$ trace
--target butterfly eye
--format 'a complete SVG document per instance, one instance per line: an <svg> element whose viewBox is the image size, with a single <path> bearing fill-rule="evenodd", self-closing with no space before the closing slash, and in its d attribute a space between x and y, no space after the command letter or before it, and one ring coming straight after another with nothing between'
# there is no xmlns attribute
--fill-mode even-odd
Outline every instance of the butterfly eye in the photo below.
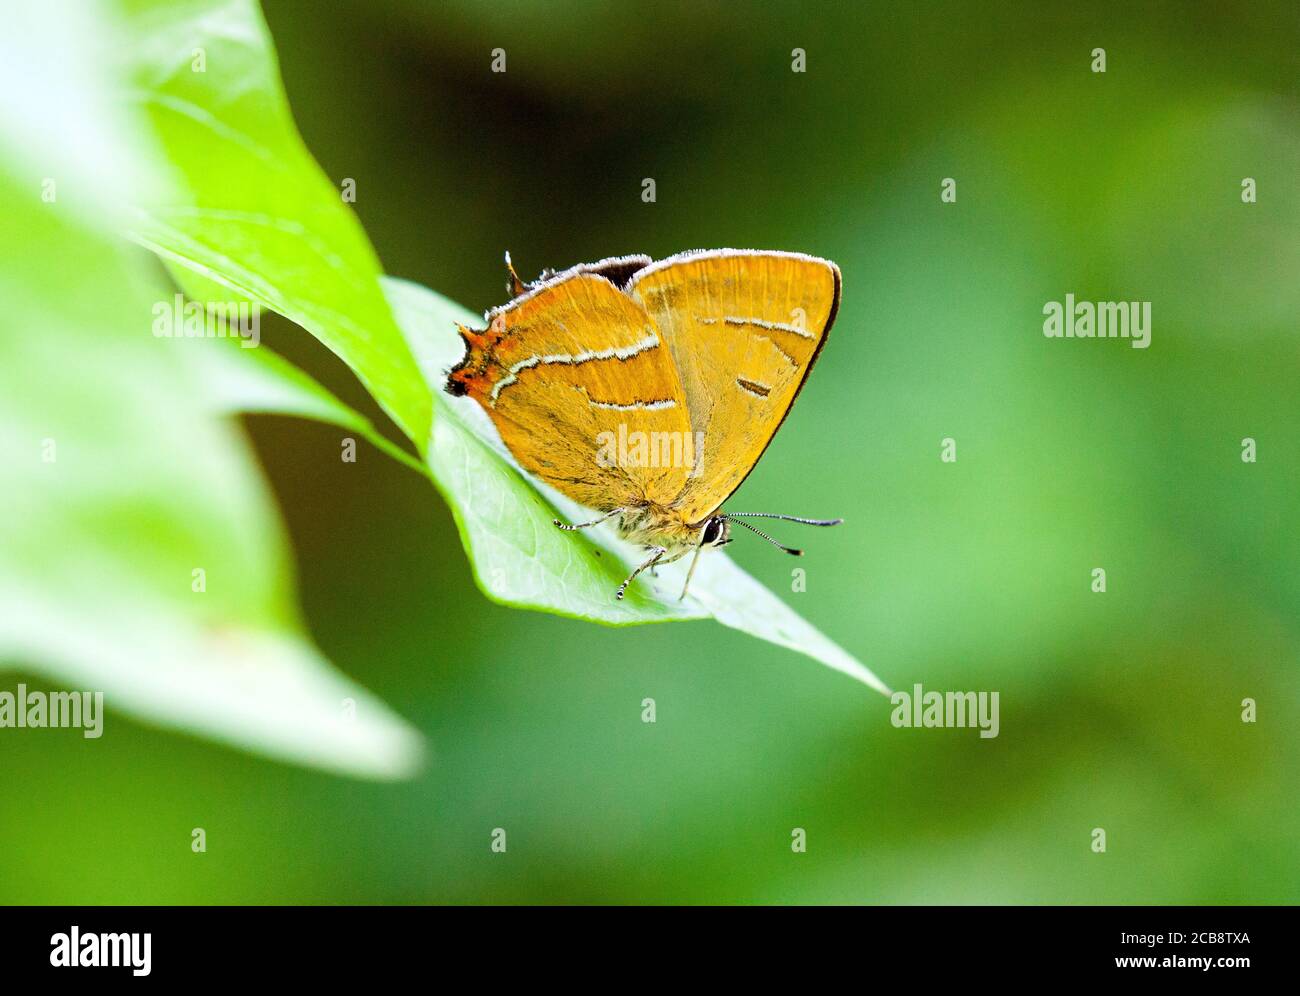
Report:
<svg viewBox="0 0 1300 996"><path fill-rule="evenodd" d="M721 536L723 531L723 524L721 518L712 518L706 523L702 540L703 545L710 545L716 543Z"/></svg>

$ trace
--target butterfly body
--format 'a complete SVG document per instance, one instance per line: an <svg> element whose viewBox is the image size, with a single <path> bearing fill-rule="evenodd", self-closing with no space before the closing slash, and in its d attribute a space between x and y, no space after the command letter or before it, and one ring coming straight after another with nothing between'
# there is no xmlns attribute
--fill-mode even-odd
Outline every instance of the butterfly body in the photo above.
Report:
<svg viewBox="0 0 1300 996"><path fill-rule="evenodd" d="M701 541L701 533L705 523L699 522L687 522L674 509L651 505L640 505L620 510L618 528L619 536L629 542L647 547L664 546L668 552L660 563L669 562L694 549ZM729 527L724 524L723 533L716 542L710 541L709 545L722 545L729 537Z"/></svg>
<svg viewBox="0 0 1300 996"><path fill-rule="evenodd" d="M681 254L656 262L645 256L626 256L580 265L526 285L510 270L513 300L487 313L485 330L460 329L467 354L448 376L447 391L472 397L491 417L508 448L526 470L602 516L589 524L615 518L619 534L651 553L642 570L730 540L730 518L718 509L750 472L785 417L823 345L838 306L841 274L833 262L797 253L725 249Z"/></svg>

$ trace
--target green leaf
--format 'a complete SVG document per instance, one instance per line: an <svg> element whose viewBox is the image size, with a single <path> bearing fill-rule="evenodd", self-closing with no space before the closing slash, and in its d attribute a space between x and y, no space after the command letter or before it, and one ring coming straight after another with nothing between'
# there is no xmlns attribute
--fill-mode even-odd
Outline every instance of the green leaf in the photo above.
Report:
<svg viewBox="0 0 1300 996"><path fill-rule="evenodd" d="M369 777L396 777L412 771L420 750L419 737L406 723L328 664L304 635L292 587L286 541L246 443L230 423L213 418L204 403L201 357L214 341L157 338L151 333L156 306L172 297L104 232L122 181L156 173L144 134L100 103L113 84L92 55L112 28L95 20L95 7L74 14L55 5L32 5L20 15L22 32L0 36L0 65L22 65L27 52L67 53L49 63L28 59L23 89L0 88L0 212L22 237L0 241L0 493L6 501L0 532L0 664L38 673L61 690L102 692L106 708L297 762ZM114 158L101 174L85 168L67 143L41 139L43 133L93 134L111 122ZM26 87L46 103L40 115L26 112Z"/></svg>
<svg viewBox="0 0 1300 996"><path fill-rule="evenodd" d="M226 414L238 412L293 415L336 425L354 432L394 459L426 477L430 474L425 465L385 437L371 421L341 401L298 368L266 348L245 349L238 339L226 338L205 353L203 395L216 412Z"/></svg>
<svg viewBox="0 0 1300 996"><path fill-rule="evenodd" d="M290 318L312 333L347 363L408 437L421 447L427 438L431 406L429 391L394 324L378 283L380 265L355 216L306 150L291 119L261 11L249 0L160 4L146 0L119 0L125 44L121 45L128 100L147 117L175 174L176 184L141 183L133 188L136 213L127 221L130 236L171 262Z"/></svg>
<svg viewBox="0 0 1300 996"><path fill-rule="evenodd" d="M187 351L211 345L149 337L150 297L108 244L73 228L51 225L9 188L0 192L4 213L24 226L23 259L6 259L0 332L0 489L8 505L0 530L0 658L41 672L68 689L102 691L108 707L289 760L376 778L409 774L418 755L418 736L384 706L331 668L303 635L294 606L284 537L246 446L232 428L210 418L195 404L203 389ZM203 571L203 592L193 591L196 569Z"/></svg>

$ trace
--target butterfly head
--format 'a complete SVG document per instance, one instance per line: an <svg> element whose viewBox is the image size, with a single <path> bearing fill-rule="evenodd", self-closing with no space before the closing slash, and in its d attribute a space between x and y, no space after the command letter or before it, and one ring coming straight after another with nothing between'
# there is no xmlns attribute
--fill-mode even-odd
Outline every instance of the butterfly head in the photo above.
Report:
<svg viewBox="0 0 1300 996"><path fill-rule="evenodd" d="M721 547L731 541L731 525L726 516L720 514L708 518L704 525L700 541L701 546Z"/></svg>
<svg viewBox="0 0 1300 996"><path fill-rule="evenodd" d="M731 527L730 522L725 514L717 514L706 519L701 529L680 598L684 600L692 578L699 560L700 553L707 547L721 547L731 541Z"/></svg>

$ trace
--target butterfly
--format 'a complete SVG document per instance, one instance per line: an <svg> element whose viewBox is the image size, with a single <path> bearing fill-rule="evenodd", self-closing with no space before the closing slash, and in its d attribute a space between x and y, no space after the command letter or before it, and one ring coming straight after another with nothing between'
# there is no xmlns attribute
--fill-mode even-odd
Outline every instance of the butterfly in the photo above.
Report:
<svg viewBox="0 0 1300 996"><path fill-rule="evenodd" d="M446 391L474 399L489 416L521 467L600 516L582 524L555 523L560 529L584 529L615 518L621 537L646 548L647 557L616 590L618 600L638 574L694 553L681 598L685 596L701 551L731 542L731 524L738 523L789 554L801 555L743 520L769 518L828 527L843 521L719 510L752 470L784 420L825 343L840 302L841 274L834 262L795 252L722 249L685 252L656 261L644 255L622 256L544 273L534 282L521 281L506 253L511 301L487 312L482 331L458 326L467 352L447 376Z"/></svg>

